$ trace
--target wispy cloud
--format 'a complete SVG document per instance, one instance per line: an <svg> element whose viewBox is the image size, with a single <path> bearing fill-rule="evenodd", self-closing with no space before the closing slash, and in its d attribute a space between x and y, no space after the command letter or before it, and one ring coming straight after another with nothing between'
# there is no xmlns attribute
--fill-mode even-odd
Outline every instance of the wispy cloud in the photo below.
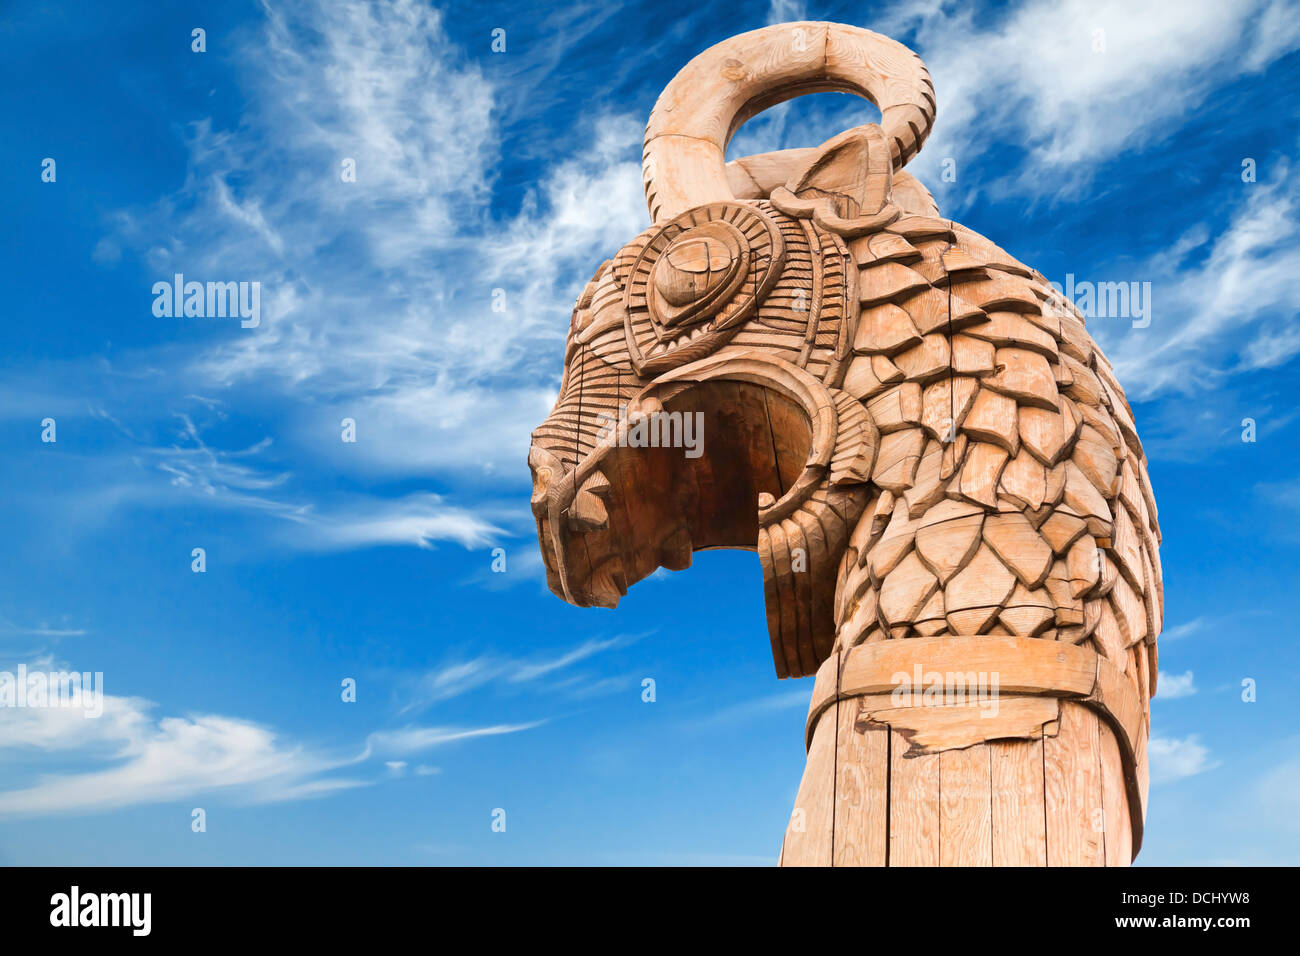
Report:
<svg viewBox="0 0 1300 956"><path fill-rule="evenodd" d="M573 689L581 695L591 695L592 689L587 682L574 675L559 681L555 679L558 673L605 652L627 646L640 639L640 635L621 635L609 638L588 640L568 650L546 656L519 657L497 654L484 654L468 659L451 662L420 676L416 681L412 700L402 708L402 712L426 708L438 702L448 700L489 685L506 687L536 684L545 681L545 686L555 689ZM622 678L603 678L604 681L617 680L621 682Z"/></svg>
<svg viewBox="0 0 1300 956"><path fill-rule="evenodd" d="M77 637L86 635L88 631L83 628L77 628L54 626L47 622L25 625L17 625L0 614L0 635L16 635L57 639L67 637Z"/></svg>
<svg viewBox="0 0 1300 956"><path fill-rule="evenodd" d="M1300 22L1293 0L1250 0L1237 4L1195 0L1134 4L1121 0L1026 0L993 13L937 0L926 0L884 10L861 24L907 42L921 54L933 76L939 107L936 126L921 155L910 167L934 192L945 215L958 215L985 194L995 199L1038 202L1098 197L1093 178L1117 158L1140 153L1177 132L1210 96L1240 78L1253 77L1300 46ZM1300 214L1300 190L1288 159L1272 159L1260 167L1258 183L1240 184L1227 221L1189 222L1179 240L1144 261L1100 265L1117 275L1138 277L1153 284L1152 325L1138 330L1098 321L1092 327L1132 400L1171 394L1204 396L1237 375L1280 366L1300 354L1300 333L1293 319L1300 309ZM877 115L871 106L849 98L836 107L819 104L794 116L782 105L742 127L729 155L814 144ZM769 6L769 23L799 16L802 5L781 0ZM1205 206L1206 216L1224 216L1222 201ZM955 182L941 175L949 161L959 170ZM1183 407L1183 424L1195 413ZM996 151L997 164L982 161Z"/></svg>
<svg viewBox="0 0 1300 956"><path fill-rule="evenodd" d="M487 515L450 504L443 496L429 492L382 496L328 489L307 489L290 470L275 464L273 441L268 435L244 447L221 449L204 437L204 429L191 413L177 413L173 419L179 424L164 437L149 437L147 423L134 429L99 408L94 416L110 423L131 443L125 454L96 461L91 467L107 472L94 497L102 509L179 506L208 508L280 519L277 525L267 528L264 539L299 550L334 551L385 545L402 545L430 548L438 541L453 541L467 548L480 547L511 534ZM217 417L225 417L218 403L192 396L195 400L217 408Z"/></svg>
<svg viewBox="0 0 1300 956"><path fill-rule="evenodd" d="M1204 629L1209 621L1204 617L1199 617L1189 621L1163 630L1158 639L1163 642L1181 639Z"/></svg>
<svg viewBox="0 0 1300 956"><path fill-rule="evenodd" d="M1107 325L1099 324L1099 338L1132 397L1141 399L1163 393L1197 393L1217 385L1230 376L1280 366L1300 353L1300 336L1293 319L1300 310L1300 290L1293 278L1300 273L1300 185L1291 174L1291 162L1285 159L1276 163L1261 182L1241 185L1240 201L1225 227L1213 230L1203 223L1191 227L1180 242L1132 271L1152 281L1154 304L1151 328L1114 336Z"/></svg>
<svg viewBox="0 0 1300 956"><path fill-rule="evenodd" d="M810 702L811 685L728 705L692 723L692 729L735 723L774 713L790 711L806 710Z"/></svg>
<svg viewBox="0 0 1300 956"><path fill-rule="evenodd" d="M1295 756L1296 740L1287 741L1290 755L1277 757L1277 764L1263 774L1255 784L1253 792L1255 806L1264 809L1263 818L1272 825L1284 827L1293 832L1300 830L1300 757ZM1293 863L1294 856L1284 862Z"/></svg>
<svg viewBox="0 0 1300 956"><path fill-rule="evenodd" d="M948 214L973 202L981 190L1041 200L1075 194L1087 187L1099 166L1122 153L1146 147L1173 132L1210 93L1236 77L1255 74L1300 45L1300 23L1289 0L1253 0L1231 5L1209 0L1168 0L1134 5L1123 0L1028 0L992 13L939 0L923 0L882 9L856 22L907 43L923 57L935 83L939 119L923 153L909 168L931 186ZM743 128L730 155L814 144L878 114L861 100L847 100L839 106L806 108L793 120L784 106L767 112ZM1017 161L977 180L980 156L1009 142L1017 145ZM768 7L768 23L806 18L804 3L775 0ZM957 160L958 184L950 187L940 174L944 160Z"/></svg>
<svg viewBox="0 0 1300 956"><path fill-rule="evenodd" d="M367 739L366 756L371 754L388 755L409 755L452 743L481 737L511 734L529 730L541 725L543 720L521 724L503 724L472 728L440 726L434 727L407 726L403 728L372 733Z"/></svg>
<svg viewBox="0 0 1300 956"><path fill-rule="evenodd" d="M1173 130L1210 92L1231 78L1257 72L1300 44L1293 8L1286 0L1256 0L1230 5L1210 0L1184 0L1135 4L1117 0L1028 0L992 17L977 17L974 8L930 0L894 8L870 26L895 37L914 31L914 44L931 70L939 102L940 121L916 168L943 189L937 173L942 158L955 157L969 170L973 158L1001 141L1018 143L1024 150L1023 166L1008 170L1000 189L1041 196L1068 193L1086 184L1095 165L1119 154L1155 142ZM951 198L970 193L968 181Z"/></svg>
<svg viewBox="0 0 1300 956"><path fill-rule="evenodd" d="M28 785L0 791L0 818L95 813L126 807L204 798L241 803L270 803L312 798L375 783L379 778L362 767L371 759L381 760L385 776L404 777L409 769L404 757L457 742L521 732L540 726L545 721L481 726L408 726L371 732L359 754L337 756L292 740L261 723L225 715L154 716L156 705L144 698L102 695L102 713L92 718L76 707L0 707L0 754L21 757L20 767L59 766L59 772L43 774ZM28 663L31 668L67 670L48 656ZM412 771L419 777L440 773L439 768L420 763ZM70 763L90 768L69 773L62 769Z"/></svg>
<svg viewBox="0 0 1300 956"><path fill-rule="evenodd" d="M1198 741L1200 736L1193 734L1183 738L1151 736L1148 746L1152 783L1168 783L1199 774L1218 766L1219 762L1211 758L1210 751Z"/></svg>
<svg viewBox="0 0 1300 956"><path fill-rule="evenodd" d="M189 172L181 192L121 217L115 242L138 251L159 271L255 280L263 284L263 322L254 333L211 336L185 360L186 373L212 389L257 385L261 400L275 399L297 437L336 466L402 474L441 470L522 473L528 433L550 406L558 380L558 352L573 299L599 263L647 224L639 172L640 121L596 115L560 156L552 156L514 215L495 219L490 212L501 137L496 109L501 92L478 64L448 39L439 11L415 0L341 5L310 0L266 3L267 26L240 50L237 60L259 65L246 76L249 108L238 130L196 123L189 142ZM352 416L368 437L345 451L312 436L320 421ZM343 160L355 161L355 183L341 178Z"/></svg>
<svg viewBox="0 0 1300 956"><path fill-rule="evenodd" d="M290 536L300 545L328 550L384 545L412 545L427 549L438 541L454 541L468 548L480 547L505 536L507 532L467 509L451 506L439 495L426 493L391 499L361 499L349 502L345 499L334 504L332 514L310 514L300 523L306 527Z"/></svg>
<svg viewBox="0 0 1300 956"><path fill-rule="evenodd" d="M93 764L110 764L102 769L46 775L30 786L0 791L0 816L34 816L100 812L128 806L186 800L208 795L244 802L269 802L308 798L362 785L367 781L333 775L357 760L331 757L285 740L272 729L250 721L215 714L152 718L153 703L140 699L105 695L102 716L90 720L80 710L64 708L6 708L0 711L0 749L74 754Z"/></svg>

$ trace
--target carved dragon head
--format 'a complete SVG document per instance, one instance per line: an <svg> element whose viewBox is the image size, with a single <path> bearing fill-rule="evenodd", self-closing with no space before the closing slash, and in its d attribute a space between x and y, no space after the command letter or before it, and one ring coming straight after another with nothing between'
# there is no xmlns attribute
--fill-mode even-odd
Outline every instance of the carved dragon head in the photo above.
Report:
<svg viewBox="0 0 1300 956"><path fill-rule="evenodd" d="M927 72L915 54L883 36L839 24L794 22L736 36L695 57L664 90L650 118L643 151L646 194L654 225L601 266L573 310L559 400L532 438L533 506L550 588L577 605L614 606L629 587L658 568L684 569L696 549L754 548L762 563L769 634L778 677L818 674L806 733L811 752L798 806L839 791L839 762L881 769L862 735L885 724L918 757L1003 739L1057 736L1061 754L1110 740L1121 757L1100 775L1131 818L1108 814L1106 859L1121 860L1140 845L1145 806L1145 750L1163 614L1158 521L1144 454L1124 392L1074 307L1043 277L982 236L940 216L928 191L902 169L930 132L936 103ZM1050 680L1010 683L1007 724L869 702L892 684L891 660L968 670L977 655L1008 675L1033 659L1049 663ZM831 90L854 92L877 104L883 121L850 129L818 147L723 161L727 142L741 123L766 107L801 94ZM818 826L788 834L783 860L827 862L835 817L825 804ZM1060 858L1097 863L1095 832L1077 831L1079 853ZM886 800L891 809L938 806L903 789ZM988 760L975 760L974 790L989 793ZM1085 705L1110 729L1074 722ZM1041 836L1016 832L1008 840L1045 846ZM1070 659L1084 677L1076 688L1065 672Z"/></svg>
<svg viewBox="0 0 1300 956"><path fill-rule="evenodd" d="M877 433L860 405L839 391L857 314L856 273L846 242L933 206L927 191L900 169L918 151L934 120L934 93L924 64L900 43L863 29L827 23L794 23L736 36L695 57L663 91L649 119L644 146L644 183L653 225L600 267L572 311L559 400L532 438L533 508L551 590L575 605L613 607L631 585L661 567L685 569L694 550L719 547L759 549L767 576L792 553L782 526L793 521L814 531L794 559L831 572L864 503ZM879 106L883 124L857 127L816 148L783 151L724 163L726 144L744 120L785 99L818 91L854 92ZM829 606L783 607L769 580L769 611L774 629L801 631L793 660L778 652L778 673L808 673L829 649L835 626Z"/></svg>

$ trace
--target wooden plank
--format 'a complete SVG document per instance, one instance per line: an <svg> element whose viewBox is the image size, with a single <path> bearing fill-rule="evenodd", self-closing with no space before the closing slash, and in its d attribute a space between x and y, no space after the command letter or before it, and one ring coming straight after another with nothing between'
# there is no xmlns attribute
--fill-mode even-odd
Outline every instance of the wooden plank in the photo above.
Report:
<svg viewBox="0 0 1300 956"><path fill-rule="evenodd" d="M837 708L851 708L854 704L836 703L817 723L783 846L781 860L783 866L832 866L837 718Z"/></svg>
<svg viewBox="0 0 1300 956"><path fill-rule="evenodd" d="M1046 866L1047 860L1044 802L1044 788L1043 739L989 742L992 786L992 834L994 866Z"/></svg>
<svg viewBox="0 0 1300 956"><path fill-rule="evenodd" d="M839 691L844 696L893 693L899 685L894 676L900 672L911 674L918 665L924 671L958 670L1000 674L999 691L1003 694L1087 695L1096 684L1097 658L1087 649L1029 638L977 636L959 636L860 644L845 652ZM1008 576L1007 593L1012 590L1010 572Z"/></svg>
<svg viewBox="0 0 1300 956"><path fill-rule="evenodd" d="M1043 726L1058 719L1058 703L1054 697L1008 697L997 701L996 713L986 707L993 701L979 701L978 717L972 707L980 690L976 687L969 687L971 702L949 706L893 706L895 700L885 695L874 695L857 698L863 702L860 719L864 716L906 734L910 745L909 756L968 748L995 738L1024 738L1041 735Z"/></svg>
<svg viewBox="0 0 1300 956"><path fill-rule="evenodd" d="M991 785L990 755L987 744L980 744L964 749L943 751L940 755L940 863L944 866L990 866L992 862Z"/></svg>
<svg viewBox="0 0 1300 956"><path fill-rule="evenodd" d="M851 700L840 704L833 857L833 866L885 866L888 835L889 731L887 727L858 727L858 700Z"/></svg>
<svg viewBox="0 0 1300 956"><path fill-rule="evenodd" d="M1104 810L1102 801L1099 717L1085 705L1064 701L1061 705L1061 719L1058 736L1045 738L1044 771L1046 806L1047 862L1049 866L1102 866L1105 862L1104 839Z"/></svg>
<svg viewBox="0 0 1300 956"><path fill-rule="evenodd" d="M1099 735L1101 748L1102 792L1104 819L1105 858L1107 866L1129 866L1132 858L1132 825L1123 775L1123 767L1119 746L1110 728L1102 724Z"/></svg>
<svg viewBox="0 0 1300 956"><path fill-rule="evenodd" d="M909 747L902 733L890 730L889 866L936 866L940 864L939 843L939 812L940 754L907 758L902 756Z"/></svg>

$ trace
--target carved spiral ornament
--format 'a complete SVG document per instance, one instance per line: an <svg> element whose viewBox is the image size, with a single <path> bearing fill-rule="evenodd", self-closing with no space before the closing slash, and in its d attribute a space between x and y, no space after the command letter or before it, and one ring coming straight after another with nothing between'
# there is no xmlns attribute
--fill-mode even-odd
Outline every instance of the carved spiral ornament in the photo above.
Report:
<svg viewBox="0 0 1300 956"><path fill-rule="evenodd" d="M662 226L644 245L629 274L625 294L627 340L633 364L640 375L655 375L699 359L721 348L753 313L779 277L785 256L784 242L776 222L754 207L720 202L690 210Z"/></svg>

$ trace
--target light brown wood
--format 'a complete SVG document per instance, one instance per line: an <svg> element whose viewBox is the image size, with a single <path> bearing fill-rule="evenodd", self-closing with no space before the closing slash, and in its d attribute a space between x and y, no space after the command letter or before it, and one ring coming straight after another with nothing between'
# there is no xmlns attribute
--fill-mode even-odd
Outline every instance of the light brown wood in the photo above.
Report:
<svg viewBox="0 0 1300 956"><path fill-rule="evenodd" d="M1032 511L1041 508L1046 498L1047 490L1047 476L1045 467L1037 460L1027 448L1022 447L1016 456L1009 460L1001 475L999 487L1000 499L1008 499L1014 504L1023 509Z"/></svg>
<svg viewBox="0 0 1300 956"><path fill-rule="evenodd" d="M1013 697L981 704L897 707L886 697L879 695L875 698L859 697L863 703L862 720L903 732L908 742L907 756L947 752L975 746L988 741L1004 738L1028 739L1041 736L1045 725L1058 719L1058 700L1048 697Z"/></svg>
<svg viewBox="0 0 1300 956"><path fill-rule="evenodd" d="M990 442L1004 448L1008 455L1015 455L1019 450L1019 434L1017 428L1017 408L1015 399L989 388L981 388L975 398L973 405L961 424L961 429L973 439L983 442Z"/></svg>
<svg viewBox="0 0 1300 956"><path fill-rule="evenodd" d="M1008 396L1023 405L1051 410L1056 409L1059 398L1054 376L1046 358L1042 353L1021 348L997 348L994 360L996 372L983 380L988 388Z"/></svg>
<svg viewBox="0 0 1300 956"><path fill-rule="evenodd" d="M1062 704L1060 726L1057 735L1044 740L1044 765L1047 857L1049 866L1096 866L1105 864L1104 837L1104 806L1102 801L1100 719L1084 705L1066 702Z"/></svg>
<svg viewBox="0 0 1300 956"><path fill-rule="evenodd" d="M1004 447L985 442L974 442L967 449L956 490L961 497L991 509L997 507L997 489L1003 469L1010 457Z"/></svg>
<svg viewBox="0 0 1300 956"><path fill-rule="evenodd" d="M856 701L847 701L839 707L839 749L834 836L834 866L884 866L886 862L888 833L889 763L889 727L860 724Z"/></svg>
<svg viewBox="0 0 1300 956"><path fill-rule="evenodd" d="M920 558L945 587L956 572L968 564L979 544L984 518L983 513L978 512L919 527L916 532L915 537L917 552Z"/></svg>
<svg viewBox="0 0 1300 956"><path fill-rule="evenodd" d="M1104 825L1105 860L1107 866L1128 866L1132 858L1132 827L1124 782L1123 760L1115 737L1103 727L1099 733L1101 752L1103 819Z"/></svg>
<svg viewBox="0 0 1300 956"><path fill-rule="evenodd" d="M984 523L983 532L984 539L997 557L1017 576L1025 587L1032 590L1043 584L1052 565L1052 550L1021 511L1011 511L989 516Z"/></svg>
<svg viewBox="0 0 1300 956"><path fill-rule="evenodd" d="M992 789L992 857L994 866L1045 866L1047 861L1044 806L1044 740L1040 739L996 741L989 743Z"/></svg>
<svg viewBox="0 0 1300 956"><path fill-rule="evenodd" d="M991 757L987 744L978 744L969 748L947 750L938 755L940 763L940 866L991 866L993 861L991 806L992 798Z"/></svg>
<svg viewBox="0 0 1300 956"><path fill-rule="evenodd" d="M821 721L814 731L807 762L783 845L781 857L783 865L806 866L829 866L833 862L835 798L835 774L837 735L836 707L832 707L831 719ZM856 705L849 703L841 706L847 710L856 710Z"/></svg>
<svg viewBox="0 0 1300 956"><path fill-rule="evenodd" d="M906 757L908 742L901 732L890 731L891 754L889 824L889 866L940 866L940 754Z"/></svg>
<svg viewBox="0 0 1300 956"><path fill-rule="evenodd" d="M724 40L689 62L661 94L646 128L643 173L652 225L601 265L572 310L556 407L532 435L532 504L548 586L573 605L614 607L631 586L661 568L686 569L695 550L724 547L754 550L761 568L768 633L777 678L817 675L805 731L808 759L780 859L789 865L1123 865L1140 846L1146 810L1147 748L1164 601L1158 517L1145 456L1124 391L1073 304L1061 301L1045 278L984 237L942 216L928 189L904 170L935 120L935 95L925 67L911 51L871 31L817 21L773 25ZM848 91L879 104L882 122L854 126L815 146L724 161L727 140L755 111L800 94L828 90ZM894 694L917 681L945 692L973 676L991 688L996 709Z"/></svg>

